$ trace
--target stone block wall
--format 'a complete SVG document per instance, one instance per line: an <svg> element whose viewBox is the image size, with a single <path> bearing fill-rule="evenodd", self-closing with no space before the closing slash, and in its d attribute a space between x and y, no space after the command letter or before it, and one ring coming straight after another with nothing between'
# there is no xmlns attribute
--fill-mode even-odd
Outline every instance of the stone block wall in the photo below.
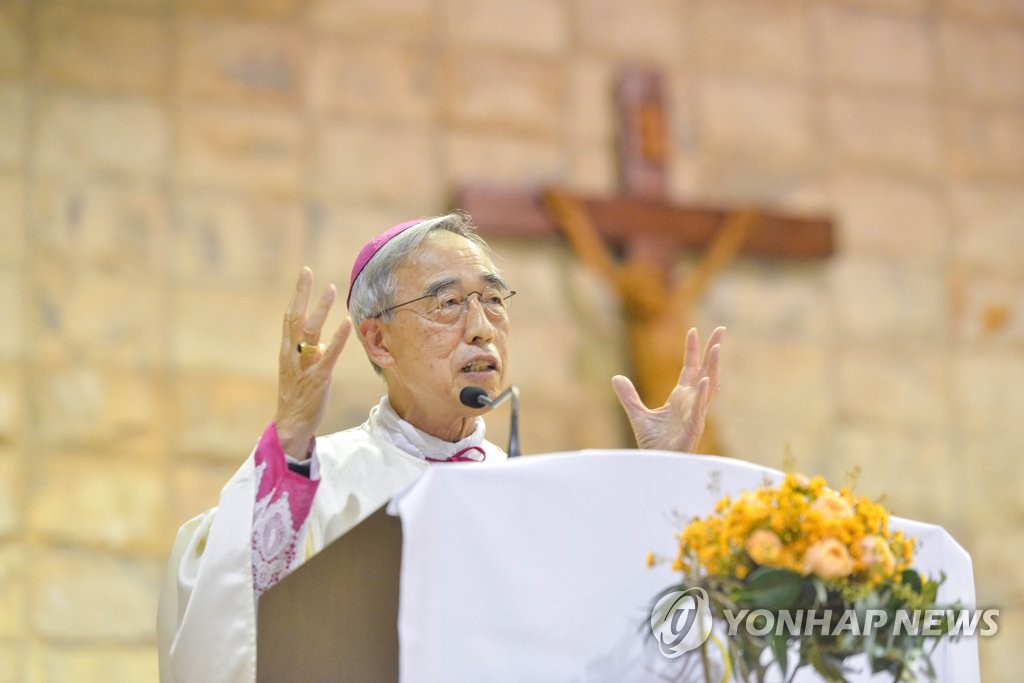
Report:
<svg viewBox="0 0 1024 683"><path fill-rule="evenodd" d="M1004 607L1002 634L982 644L983 680L1009 683L1024 666L1020 648L1024 576L1016 557L1024 543L1024 231L1024 7L1019 0L394 0L0 0L0 617L0 682L156 680L154 621L160 575L178 524L210 505L273 414L279 319L300 265L342 286L358 246L382 229L408 217L442 212L458 182L560 183L591 192L616 191L612 89L620 67L641 62L663 70L670 98L671 195L680 202L764 205L831 214L838 225L839 253L827 263L798 265L741 259L717 279L693 317L703 329L727 324L726 373L714 416L725 454L781 468L788 453L798 469L839 480L859 466L859 492L885 497L894 513L944 525L973 553L979 602ZM607 378L627 370L615 297L558 243L494 242L503 270L521 292L514 302L513 376L523 391L522 441L527 452L631 445ZM346 427L360 422L382 388L355 346L342 354L328 426ZM492 439L505 441L507 411L491 419Z"/></svg>

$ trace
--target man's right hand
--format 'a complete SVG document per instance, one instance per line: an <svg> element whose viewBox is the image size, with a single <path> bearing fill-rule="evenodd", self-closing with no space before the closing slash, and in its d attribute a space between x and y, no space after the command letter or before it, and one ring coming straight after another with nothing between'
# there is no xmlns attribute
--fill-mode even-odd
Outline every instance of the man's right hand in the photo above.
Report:
<svg viewBox="0 0 1024 683"><path fill-rule="evenodd" d="M336 298L336 287L332 284L327 287L312 314L306 316L314 277L310 268L304 267L300 272L293 297L284 317L279 363L279 379L278 402L275 422L279 440L285 453L300 460L305 459L310 444L327 411L333 368L352 329L351 320L347 318L338 328L326 348L299 353L300 343L317 347L325 320Z"/></svg>

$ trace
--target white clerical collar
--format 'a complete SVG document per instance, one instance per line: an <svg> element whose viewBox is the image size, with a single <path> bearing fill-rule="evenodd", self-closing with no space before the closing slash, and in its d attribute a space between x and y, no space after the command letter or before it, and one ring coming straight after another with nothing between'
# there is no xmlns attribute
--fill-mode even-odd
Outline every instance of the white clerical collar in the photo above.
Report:
<svg viewBox="0 0 1024 683"><path fill-rule="evenodd" d="M403 451L420 458L434 460L446 460L457 455L474 460L484 460L483 446L485 432L485 423L481 417L477 417L475 430L467 437L455 443L449 442L425 433L400 417L391 406L386 394L377 405L371 410L369 418L371 429Z"/></svg>

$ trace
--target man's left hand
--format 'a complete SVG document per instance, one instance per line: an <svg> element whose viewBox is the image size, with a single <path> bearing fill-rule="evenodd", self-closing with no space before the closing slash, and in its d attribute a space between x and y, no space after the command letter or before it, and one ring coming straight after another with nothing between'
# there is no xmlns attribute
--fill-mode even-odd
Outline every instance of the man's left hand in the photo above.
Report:
<svg viewBox="0 0 1024 683"><path fill-rule="evenodd" d="M706 349L701 357L699 332L692 327L687 334L684 364L677 383L664 405L653 410L644 405L631 381L620 374L612 378L612 386L629 419L639 448L694 452L704 429L706 413L719 388L718 381L721 345L725 332L725 327L717 327L709 338Z"/></svg>

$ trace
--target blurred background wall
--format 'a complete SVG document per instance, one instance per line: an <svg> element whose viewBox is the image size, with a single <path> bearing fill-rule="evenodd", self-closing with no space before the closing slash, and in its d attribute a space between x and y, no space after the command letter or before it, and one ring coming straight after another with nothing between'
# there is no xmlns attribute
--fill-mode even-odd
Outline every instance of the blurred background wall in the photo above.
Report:
<svg viewBox="0 0 1024 683"><path fill-rule="evenodd" d="M982 644L984 681L1018 681L1021 668L1024 519L1024 4L1018 0L150 0L0 1L0 681L155 681L154 621L159 578L178 524L209 506L273 415L279 321L300 265L345 289L352 257L366 239L399 220L446 211L456 183L476 180L521 185L556 181L587 192L615 192L613 84L620 67L637 62L662 69L670 96L671 195L678 202L766 205L797 212L824 212L836 219L840 250L826 263L799 266L741 259L717 280L694 317L706 332L718 323L729 325L723 390L714 412L725 454L781 468L788 453L797 469L841 480L859 465L858 492L885 498L894 513L944 525L974 555L979 602L1004 607L1001 635ZM607 378L627 369L615 299L559 242L493 242L516 289L512 375L523 389L523 444L528 452L630 444ZM328 429L359 424L382 388L355 344L340 359ZM506 411L492 418L492 438L503 443Z"/></svg>

